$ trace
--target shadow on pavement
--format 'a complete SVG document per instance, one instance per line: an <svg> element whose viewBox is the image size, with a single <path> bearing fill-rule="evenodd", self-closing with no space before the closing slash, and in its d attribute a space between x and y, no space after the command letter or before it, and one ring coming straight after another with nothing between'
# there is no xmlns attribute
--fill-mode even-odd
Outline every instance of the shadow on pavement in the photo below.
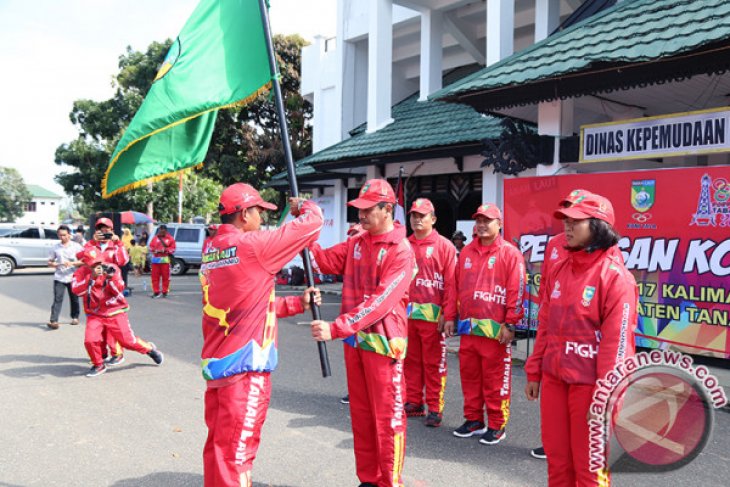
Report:
<svg viewBox="0 0 730 487"><path fill-rule="evenodd" d="M200 474L181 472L158 472L141 477L121 480L111 485L113 487L151 487L170 486L183 487L188 486L193 487L200 487L203 483L203 476Z"/></svg>
<svg viewBox="0 0 730 487"><path fill-rule="evenodd" d="M88 363L88 360L84 358L72 358L59 356L37 355L22 355L16 354L14 355L0 355L0 363L23 362L37 364L54 364L71 363L84 364Z"/></svg>

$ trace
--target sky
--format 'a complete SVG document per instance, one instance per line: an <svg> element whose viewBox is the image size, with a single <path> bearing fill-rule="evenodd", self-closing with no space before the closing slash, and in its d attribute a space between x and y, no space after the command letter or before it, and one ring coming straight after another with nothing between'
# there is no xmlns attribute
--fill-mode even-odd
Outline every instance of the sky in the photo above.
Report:
<svg viewBox="0 0 730 487"><path fill-rule="evenodd" d="M36 184L62 195L64 190L53 179L55 175L71 168L55 165L54 154L57 147L76 138L79 131L70 123L69 114L76 99L106 100L113 95L112 78L118 71L117 62L128 46L143 52L151 42L175 38L198 1L186 0L0 0L0 166L17 168L27 184ZM298 34L311 41L315 35L333 36L336 28L336 0L270 0L270 16L273 33Z"/></svg>

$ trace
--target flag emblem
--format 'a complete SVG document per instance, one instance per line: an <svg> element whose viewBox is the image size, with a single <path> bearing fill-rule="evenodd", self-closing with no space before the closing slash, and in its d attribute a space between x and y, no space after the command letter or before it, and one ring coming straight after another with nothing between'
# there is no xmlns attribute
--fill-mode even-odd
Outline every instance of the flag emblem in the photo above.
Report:
<svg viewBox="0 0 730 487"><path fill-rule="evenodd" d="M591 286L586 286L584 289L582 297L582 301L581 301L584 307L588 307L590 304L595 294L595 287Z"/></svg>
<svg viewBox="0 0 730 487"><path fill-rule="evenodd" d="M153 82L156 82L165 76L170 71L177 61L180 55L181 49L180 41L179 36L171 46L162 64L159 69Z"/></svg>

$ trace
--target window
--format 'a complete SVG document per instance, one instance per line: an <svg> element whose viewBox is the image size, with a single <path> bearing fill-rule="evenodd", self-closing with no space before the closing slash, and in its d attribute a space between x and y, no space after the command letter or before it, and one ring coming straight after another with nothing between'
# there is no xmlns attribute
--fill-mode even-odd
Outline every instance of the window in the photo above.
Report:
<svg viewBox="0 0 730 487"><path fill-rule="evenodd" d="M24 207L25 212L36 212L37 210L37 203L35 202L28 202L27 204L26 202L25 209Z"/></svg>
<svg viewBox="0 0 730 487"><path fill-rule="evenodd" d="M48 228L44 228L44 238L46 239L59 240L56 229Z"/></svg>
<svg viewBox="0 0 730 487"><path fill-rule="evenodd" d="M25 229L13 229L8 233L1 236L4 238L27 238L40 239L40 233L38 227L32 227Z"/></svg>
<svg viewBox="0 0 730 487"><path fill-rule="evenodd" d="M177 242L188 242L197 243L199 240L201 229L193 228L194 229L184 228L178 228L175 238Z"/></svg>
<svg viewBox="0 0 730 487"><path fill-rule="evenodd" d="M51 207L52 206L55 205L55 202L50 202Z"/></svg>
<svg viewBox="0 0 730 487"><path fill-rule="evenodd" d="M45 205L46 202L45 201L41 201L41 205Z"/></svg>

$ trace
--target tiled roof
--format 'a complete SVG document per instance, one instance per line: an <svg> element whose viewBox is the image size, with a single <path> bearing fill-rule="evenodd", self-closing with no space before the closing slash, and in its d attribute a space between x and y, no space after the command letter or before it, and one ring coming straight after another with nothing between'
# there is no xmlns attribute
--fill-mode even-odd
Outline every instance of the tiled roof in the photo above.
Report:
<svg viewBox="0 0 730 487"><path fill-rule="evenodd" d="M306 164L396 153L400 151L423 149L433 147L446 146L468 142L477 142L485 138L498 138L501 132L501 118L483 115L466 105L447 103L436 101L418 101L417 93L392 107L392 123L374 133L366 133L363 126L353 130L351 137L302 159L300 163Z"/></svg>
<svg viewBox="0 0 730 487"><path fill-rule="evenodd" d="M64 196L59 195L40 186L31 184L26 184L27 189L33 197L44 198L55 198L60 199Z"/></svg>
<svg viewBox="0 0 730 487"><path fill-rule="evenodd" d="M682 54L712 43L730 39L730 0L625 0L616 5L491 66L485 68L452 84L433 94L431 99L441 99L473 92L501 89L587 70L606 64L642 62Z"/></svg>

